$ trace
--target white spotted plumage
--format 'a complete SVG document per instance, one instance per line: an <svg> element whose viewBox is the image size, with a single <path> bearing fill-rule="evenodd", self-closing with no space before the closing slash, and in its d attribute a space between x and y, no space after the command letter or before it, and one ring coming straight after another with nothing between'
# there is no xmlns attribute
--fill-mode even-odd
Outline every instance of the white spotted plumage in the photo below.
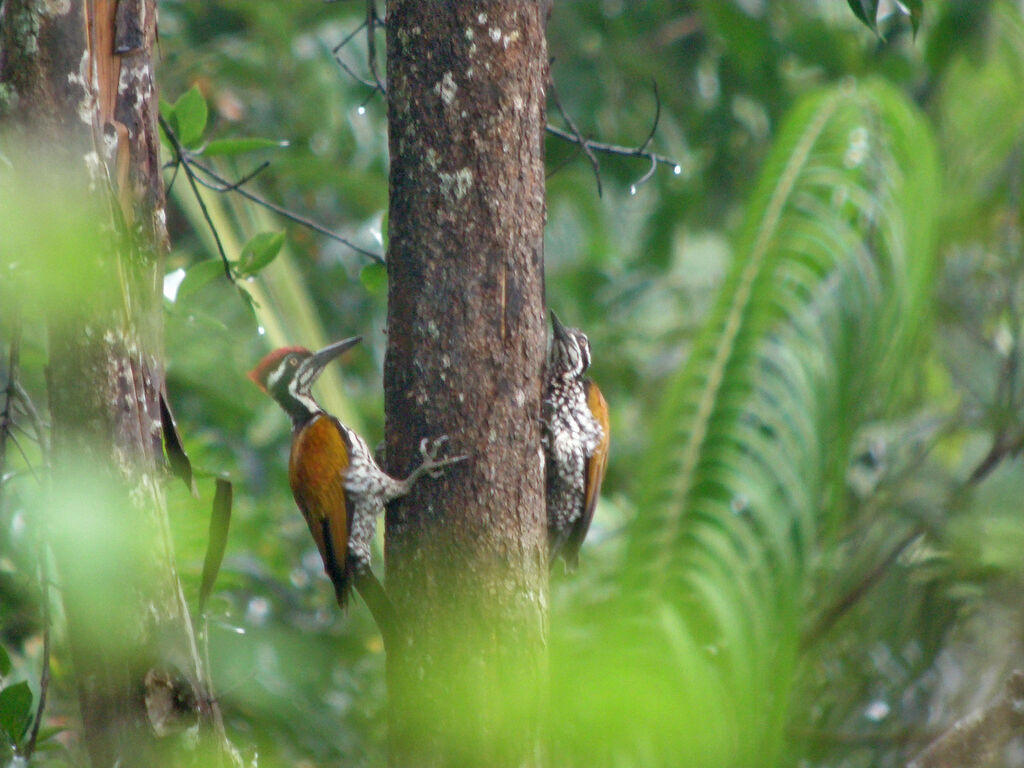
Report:
<svg viewBox="0 0 1024 768"><path fill-rule="evenodd" d="M550 557L565 554L570 567L574 566L576 551L562 552L565 545L587 509L587 463L593 457L606 436L588 402L586 381L583 376L590 364L590 349L587 337L580 330L563 328L552 312L555 333L550 353L547 386L542 407L543 435L546 458L547 511ZM584 535L589 524L587 520L582 522Z"/></svg>

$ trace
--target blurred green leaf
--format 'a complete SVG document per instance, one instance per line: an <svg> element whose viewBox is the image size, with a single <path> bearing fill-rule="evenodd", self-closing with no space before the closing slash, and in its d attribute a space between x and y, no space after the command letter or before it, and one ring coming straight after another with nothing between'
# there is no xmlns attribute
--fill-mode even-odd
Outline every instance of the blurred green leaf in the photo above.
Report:
<svg viewBox="0 0 1024 768"><path fill-rule="evenodd" d="M207 123L208 115L208 109L205 99L197 85L193 85L190 89L180 96L173 106L173 117L172 124L182 145L189 148L193 148L199 145Z"/></svg>
<svg viewBox="0 0 1024 768"><path fill-rule="evenodd" d="M877 33L877 22L878 0L847 0L850 7L853 12L868 28Z"/></svg>
<svg viewBox="0 0 1024 768"><path fill-rule="evenodd" d="M832 88L806 97L789 115L766 162L739 236L735 261L699 339L668 386L654 422L637 506L645 512L631 529L630 561L645 564L637 591L700 605L687 625L695 640L709 633L724 647L717 661L740 686L730 696L738 731L748 734L736 764L774 763L792 685L810 546L844 509L841 501L823 503L825 489L845 478L853 433L884 401L906 366L930 292L939 199L938 164L930 128L903 95L883 83L876 82ZM760 676L757 691L749 684L755 670L772 670ZM764 701L778 701L780 711L765 712Z"/></svg>
<svg viewBox="0 0 1024 768"><path fill-rule="evenodd" d="M202 573L199 597L199 614L203 614L222 562L227 544L232 509L233 487L231 482L222 478L217 478L215 496L212 507L207 547Z"/></svg>
<svg viewBox="0 0 1024 768"><path fill-rule="evenodd" d="M213 259L207 259L192 266L187 270L184 278L180 284L176 296L176 304L188 299L203 287L220 277L225 277L224 267L221 261Z"/></svg>
<svg viewBox="0 0 1024 768"><path fill-rule="evenodd" d="M193 475L193 470L188 455L184 448L174 415L167 397L166 389L159 394L162 434L166 458L173 474L181 478L193 496L197 496L198 492Z"/></svg>
<svg viewBox="0 0 1024 768"><path fill-rule="evenodd" d="M229 138L225 139L216 139L209 142L203 149L201 154L205 156L233 156L259 150L281 148L289 146L289 141L258 138Z"/></svg>
<svg viewBox="0 0 1024 768"><path fill-rule="evenodd" d="M373 263L365 266L361 269L359 274L360 280L365 289L372 295L382 295L386 293L387 289L387 271L385 265L377 263Z"/></svg>
<svg viewBox="0 0 1024 768"><path fill-rule="evenodd" d="M916 35L919 29L923 16L923 0L900 0L909 13L913 32Z"/></svg>
<svg viewBox="0 0 1024 768"><path fill-rule="evenodd" d="M3 645L0 645L0 679L6 676L10 673L12 666L9 655Z"/></svg>
<svg viewBox="0 0 1024 768"><path fill-rule="evenodd" d="M5 688L0 693L0 729L6 732L15 743L19 743L31 716L33 696L27 682L23 681Z"/></svg>
<svg viewBox="0 0 1024 768"><path fill-rule="evenodd" d="M242 250L237 267L238 273L244 276L252 275L260 271L272 262L280 252L285 240L285 232L266 232L257 234L246 243Z"/></svg>

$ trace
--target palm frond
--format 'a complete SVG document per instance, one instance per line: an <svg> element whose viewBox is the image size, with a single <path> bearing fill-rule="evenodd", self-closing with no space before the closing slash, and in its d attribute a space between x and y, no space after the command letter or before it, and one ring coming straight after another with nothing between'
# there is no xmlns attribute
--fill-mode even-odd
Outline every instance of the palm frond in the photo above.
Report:
<svg viewBox="0 0 1024 768"><path fill-rule="evenodd" d="M797 656L802 612L815 545L842 521L845 473L852 436L859 425L886 412L914 347L931 284L939 187L936 153L928 126L899 93L878 82L838 85L807 98L791 113L767 162L735 247L735 260L716 305L688 360L669 383L651 428L651 446L637 492L638 516L628 533L626 610L643 628L619 638L642 658L673 655L671 649L688 648L686 677L702 685L675 691L658 705L678 714L680 730L704 712L724 713L730 720L715 732L730 739L719 744L709 729L688 736L697 764L771 765L781 743ZM668 764L678 742L641 727L629 733Z"/></svg>

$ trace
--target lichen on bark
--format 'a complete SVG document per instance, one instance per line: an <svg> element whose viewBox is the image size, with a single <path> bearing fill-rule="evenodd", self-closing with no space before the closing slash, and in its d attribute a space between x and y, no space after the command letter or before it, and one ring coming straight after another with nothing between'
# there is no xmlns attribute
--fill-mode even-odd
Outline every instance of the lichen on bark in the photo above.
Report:
<svg viewBox="0 0 1024 768"><path fill-rule="evenodd" d="M538 765L540 712L546 671L547 572L539 416L545 343L543 289L544 174L542 148L547 57L539 4L519 1L435 3L397 0L387 3L390 150L389 345L384 371L389 469L400 474L410 469L419 437L449 434L451 450L470 458L389 508L387 520L387 583L408 641L397 645L388 658L392 765Z"/></svg>

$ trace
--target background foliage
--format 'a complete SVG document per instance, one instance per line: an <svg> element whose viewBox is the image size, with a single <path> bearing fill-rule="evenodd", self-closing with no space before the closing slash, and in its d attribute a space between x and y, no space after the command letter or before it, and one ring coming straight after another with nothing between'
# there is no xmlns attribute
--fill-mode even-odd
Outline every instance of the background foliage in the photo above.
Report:
<svg viewBox="0 0 1024 768"><path fill-rule="evenodd" d="M561 765L753 764L899 766L954 720L994 697L1010 669L1021 665L1022 423L1021 334L1024 23L1018 3L957 0L929 1L915 37L910 19L882 2L877 37L839 0L590 0L556 4L548 32L560 102L586 135L623 145L641 144L651 127L657 82L662 110L653 149L678 161L631 190L648 169L643 160L601 156L602 197L588 162L566 143L548 138L547 292L549 305L591 336L597 378L613 408L613 453L601 505L577 575L552 580L553 700L552 749ZM211 236L180 172L172 187L167 348L170 393L191 460L204 471L197 501L175 482L168 485L180 569L193 602L197 598L216 474L235 481L235 506L226 557L203 623L228 727L268 765L378 765L384 762L383 652L364 605L341 617L288 488L286 417L243 376L271 345L310 345L358 333L367 338L321 388L326 404L375 442L382 434L381 372L386 291L372 259L230 195L204 195L229 258L259 233L287 232L281 252L256 276L240 281L252 303L223 277ZM340 68L332 51L363 19L359 4L169 1L161 3L161 89L184 113L209 108L190 145L254 135L272 140L254 151L205 159L232 180L272 162L247 188L334 230L361 247L382 254L386 235L387 163L383 100ZM41 651L37 549L32 539L38 450L17 432L24 456L9 447L0 499L0 637L12 664L0 663L4 686L37 694ZM74 690L57 610L48 726L68 727L37 760L51 765L76 761ZM35 308L0 276L0 307L22 307L21 382L44 403L45 338ZM367 77L361 33L336 54ZM13 313L0 311L0 340L11 339ZM20 731L25 723L0 715L0 727ZM268 235L245 258L267 255ZM1020 745L1006 764L1024 765Z"/></svg>

